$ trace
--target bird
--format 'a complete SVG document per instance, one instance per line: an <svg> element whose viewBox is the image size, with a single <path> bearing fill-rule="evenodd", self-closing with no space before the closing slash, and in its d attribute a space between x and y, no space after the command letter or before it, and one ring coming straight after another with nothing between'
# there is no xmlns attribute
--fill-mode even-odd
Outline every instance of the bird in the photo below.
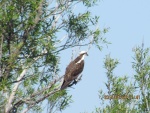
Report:
<svg viewBox="0 0 150 113"><path fill-rule="evenodd" d="M66 68L65 74L64 77L63 82L60 89L62 90L67 88L72 82L76 80L83 70L84 68L84 60L85 56L89 56L88 55L86 51L81 51L79 54L79 56L69 63L69 64Z"/></svg>

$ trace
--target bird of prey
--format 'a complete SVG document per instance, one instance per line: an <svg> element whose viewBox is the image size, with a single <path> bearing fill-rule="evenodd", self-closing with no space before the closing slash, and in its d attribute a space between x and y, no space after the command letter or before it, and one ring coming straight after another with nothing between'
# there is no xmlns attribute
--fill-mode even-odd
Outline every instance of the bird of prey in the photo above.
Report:
<svg viewBox="0 0 150 113"><path fill-rule="evenodd" d="M88 55L86 51L81 51L79 55L75 60L71 61L69 65L67 67L65 72L64 79L62 84L61 89L62 90L68 87L72 82L73 81L77 79L80 74L83 70L84 66L84 61L85 55L89 56Z"/></svg>

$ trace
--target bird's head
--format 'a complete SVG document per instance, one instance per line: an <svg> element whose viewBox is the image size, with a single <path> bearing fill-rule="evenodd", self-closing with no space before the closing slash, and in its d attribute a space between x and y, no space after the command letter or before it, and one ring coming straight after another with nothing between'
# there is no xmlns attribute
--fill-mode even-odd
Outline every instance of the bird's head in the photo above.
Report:
<svg viewBox="0 0 150 113"><path fill-rule="evenodd" d="M78 54L81 55L87 55L88 57L87 51L82 51Z"/></svg>
<svg viewBox="0 0 150 113"><path fill-rule="evenodd" d="M79 53L79 57L82 58L76 63L79 63L84 60L86 54L88 57L87 51L82 51Z"/></svg>

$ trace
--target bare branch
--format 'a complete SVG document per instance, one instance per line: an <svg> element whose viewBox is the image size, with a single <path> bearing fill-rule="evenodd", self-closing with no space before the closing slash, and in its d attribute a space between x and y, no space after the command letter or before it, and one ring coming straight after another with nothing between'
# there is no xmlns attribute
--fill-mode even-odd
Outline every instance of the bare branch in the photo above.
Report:
<svg viewBox="0 0 150 113"><path fill-rule="evenodd" d="M2 46L3 42L4 37L3 34L2 34L0 42L0 64L1 66L2 60L1 62L2 56L2 48L3 44ZM4 76L2 74L2 68L0 67L0 77Z"/></svg>
<svg viewBox="0 0 150 113"><path fill-rule="evenodd" d="M21 113L27 113L27 111L28 111L33 107L40 102L44 100L51 95L52 95L60 90L60 88L56 88L58 89L55 89L51 92L47 94L43 97L39 99L33 103L27 108Z"/></svg>
<svg viewBox="0 0 150 113"><path fill-rule="evenodd" d="M12 106L13 105L11 105L14 100L16 92L21 82L20 80L24 77L27 71L27 69L24 69L20 75L17 79L17 81L20 81L17 83L15 83L15 85L13 89L11 94L8 99L8 103L6 105L5 109L5 113L9 113L10 109L11 111Z"/></svg>
<svg viewBox="0 0 150 113"><path fill-rule="evenodd" d="M50 83L47 87L44 88L40 91L38 91L34 93L30 96L31 98L41 94L46 90L52 87L52 85L53 85L57 82L61 80L63 77L62 75L61 77L56 79Z"/></svg>
<svg viewBox="0 0 150 113"><path fill-rule="evenodd" d="M25 111L24 109L24 112L29 111L27 109L29 109L36 105L37 104L45 99L49 96L60 90L60 88L59 87L55 89L51 92L45 95L42 95L45 90L46 92L46 90L51 88L55 83L61 80L64 76L60 76L62 77L57 78L51 82L50 83L47 87L43 88L42 89L35 92L28 97L26 97L23 99L21 99L14 104L14 106L18 108L18 107L24 103L28 104L30 107L26 109ZM36 97L40 96L41 95L43 96L41 98L37 98L37 100L33 101L32 102L33 98L36 99Z"/></svg>
<svg viewBox="0 0 150 113"><path fill-rule="evenodd" d="M13 105L11 105L14 100L16 92L18 88L22 81L22 80L26 73L28 68L29 68L30 65L32 65L32 63L38 60L38 59L42 57L40 56L39 56L35 58L34 57L33 62L30 62L26 68L25 68L17 79L18 82L16 83L15 84L10 96L8 99L8 102L5 107L5 112L8 113L9 113L10 109L11 111L12 106ZM47 53L47 51L43 51L42 53ZM29 57L29 56L28 55L28 57Z"/></svg>

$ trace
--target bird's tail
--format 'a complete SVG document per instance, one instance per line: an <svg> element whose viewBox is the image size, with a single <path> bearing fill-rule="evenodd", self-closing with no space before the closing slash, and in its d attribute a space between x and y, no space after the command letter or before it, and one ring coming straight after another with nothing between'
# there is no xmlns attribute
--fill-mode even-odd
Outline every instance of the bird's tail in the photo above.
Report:
<svg viewBox="0 0 150 113"><path fill-rule="evenodd" d="M67 88L69 85L71 83L64 80L60 89L62 90Z"/></svg>

